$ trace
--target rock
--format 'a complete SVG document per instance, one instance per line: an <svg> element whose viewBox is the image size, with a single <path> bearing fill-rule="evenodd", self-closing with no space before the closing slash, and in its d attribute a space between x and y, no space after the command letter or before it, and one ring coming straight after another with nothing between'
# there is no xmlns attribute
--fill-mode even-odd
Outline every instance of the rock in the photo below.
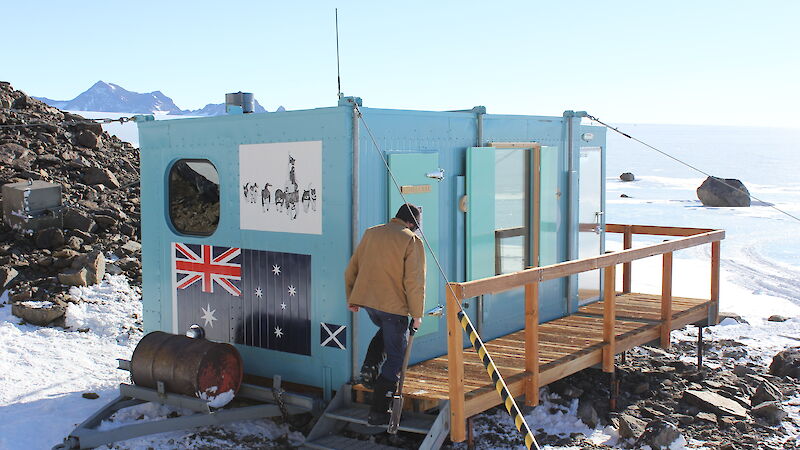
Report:
<svg viewBox="0 0 800 450"><path fill-rule="evenodd" d="M770 374L782 377L788 376L796 379L800 379L800 347L793 347L776 354L771 363L769 369Z"/></svg>
<svg viewBox="0 0 800 450"><path fill-rule="evenodd" d="M619 418L619 423L618 432L621 438L626 439L638 438L644 431L647 423L629 414L621 414Z"/></svg>
<svg viewBox="0 0 800 450"><path fill-rule="evenodd" d="M635 177L633 173L629 172L626 172L621 174L619 178L624 182L630 182L635 180Z"/></svg>
<svg viewBox="0 0 800 450"><path fill-rule="evenodd" d="M751 405L757 405L766 402L778 402L783 399L783 395L779 389L775 385L766 380L760 383L755 392L750 398Z"/></svg>
<svg viewBox="0 0 800 450"><path fill-rule="evenodd" d="M84 267L79 269L72 270L65 272L59 273L58 278L60 283L71 286L87 286L87 276L88 272Z"/></svg>
<svg viewBox="0 0 800 450"><path fill-rule="evenodd" d="M754 369L746 365L742 364L736 364L733 369L733 373L740 377L745 377L748 375L752 375L756 373Z"/></svg>
<svg viewBox="0 0 800 450"><path fill-rule="evenodd" d="M108 169L93 167L89 167L86 171L83 178L85 183L88 185L102 184L109 188L115 189L121 187L115 175Z"/></svg>
<svg viewBox="0 0 800 450"><path fill-rule="evenodd" d="M719 323L721 323L726 319L730 319L738 323L743 324L748 324L748 322L739 315L735 313L729 312L721 312L718 314L719 318Z"/></svg>
<svg viewBox="0 0 800 450"><path fill-rule="evenodd" d="M93 232L97 230L97 225L93 219L81 211L76 209L69 208L64 212L63 219L65 228L89 233Z"/></svg>
<svg viewBox="0 0 800 450"><path fill-rule="evenodd" d="M0 267L0 294L11 285L12 281L19 275L18 271L12 267L5 267Z"/></svg>
<svg viewBox="0 0 800 450"><path fill-rule="evenodd" d="M774 401L768 401L759 404L752 409L751 413L755 416L764 418L769 424L778 425L788 414L781 408L780 404Z"/></svg>
<svg viewBox="0 0 800 450"><path fill-rule="evenodd" d="M700 412L695 415L695 419L704 421L716 424L717 422L717 417L715 414L711 413L704 412Z"/></svg>
<svg viewBox="0 0 800 450"><path fill-rule="evenodd" d="M141 251L141 244L132 240L127 242L123 245L118 248L116 253L122 257L129 256Z"/></svg>
<svg viewBox="0 0 800 450"><path fill-rule="evenodd" d="M70 248L75 250L79 250L83 244L83 240L76 236L71 236L67 238L66 246Z"/></svg>
<svg viewBox="0 0 800 450"><path fill-rule="evenodd" d="M620 195L620 198L632 198L628 195L623 193L623 194Z"/></svg>
<svg viewBox="0 0 800 450"><path fill-rule="evenodd" d="M637 446L649 445L653 449L669 449L672 443L682 437L682 435L676 426L669 422L662 420L655 420L648 423L642 435L636 441Z"/></svg>
<svg viewBox="0 0 800 450"><path fill-rule="evenodd" d="M86 399L92 399L92 400L100 398L98 397L100 396L96 393L92 392L87 392L82 394L82 397Z"/></svg>
<svg viewBox="0 0 800 450"><path fill-rule="evenodd" d="M118 221L114 217L106 215L101 214L97 214L93 216L95 220L100 227L105 229L110 228L116 225Z"/></svg>
<svg viewBox="0 0 800 450"><path fill-rule="evenodd" d="M126 236L132 237L136 235L137 229L133 226L126 223L124 223L119 226L120 233Z"/></svg>
<svg viewBox="0 0 800 450"><path fill-rule="evenodd" d="M84 130L78 134L76 139L78 144L84 147L95 149L99 149L100 140L96 134L88 130Z"/></svg>
<svg viewBox="0 0 800 450"><path fill-rule="evenodd" d="M64 316L66 309L62 306L49 301L28 300L28 301L19 302L12 304L12 314L24 320L28 323L40 326L44 326Z"/></svg>
<svg viewBox="0 0 800 450"><path fill-rule="evenodd" d="M708 177L697 189L697 196L704 206L715 207L749 207L751 203L749 192L740 180L736 179L724 179L716 177Z"/></svg>
<svg viewBox="0 0 800 450"><path fill-rule="evenodd" d="M86 276L86 281L87 285L93 285L101 282L105 274L105 258L101 251L96 250L84 255L83 255L75 259L72 264L72 268L77 269L85 269L87 273Z"/></svg>
<svg viewBox="0 0 800 450"><path fill-rule="evenodd" d="M12 108L17 109L24 109L28 107L30 101L28 96L24 94L21 95L14 100L12 104Z"/></svg>
<svg viewBox="0 0 800 450"><path fill-rule="evenodd" d="M106 273L113 275L119 275L125 272L118 266L112 263L108 263L110 264L106 264Z"/></svg>
<svg viewBox="0 0 800 450"><path fill-rule="evenodd" d="M650 390L650 386L648 382L644 381L637 384L633 387L632 392L637 395L640 395Z"/></svg>
<svg viewBox="0 0 800 450"><path fill-rule="evenodd" d="M34 241L37 247L42 248L54 248L63 246L65 242L62 230L58 228L47 228L36 233Z"/></svg>
<svg viewBox="0 0 800 450"><path fill-rule="evenodd" d="M590 428L595 428L599 421L599 417L595 409L589 401L581 400L579 406L577 413L577 417L585 424Z"/></svg>
<svg viewBox="0 0 800 450"><path fill-rule="evenodd" d="M713 392L694 390L686 390L683 395L683 400L688 403L696 405L701 409L708 412L713 412L722 415L728 415L743 419L747 417L747 411L742 405L735 401L722 396Z"/></svg>
<svg viewBox="0 0 800 450"><path fill-rule="evenodd" d="M788 320L788 318L784 316L778 315L773 315L766 319L770 322L784 322Z"/></svg>

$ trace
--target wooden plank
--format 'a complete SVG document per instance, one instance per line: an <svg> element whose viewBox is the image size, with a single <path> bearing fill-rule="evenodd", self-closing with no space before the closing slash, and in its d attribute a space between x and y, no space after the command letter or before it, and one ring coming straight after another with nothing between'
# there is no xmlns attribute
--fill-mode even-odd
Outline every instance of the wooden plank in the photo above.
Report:
<svg viewBox="0 0 800 450"><path fill-rule="evenodd" d="M663 254L662 273L662 283L661 306L660 319L662 324L661 329L660 342L662 348L670 348L670 335L672 328L672 278L673 252Z"/></svg>
<svg viewBox="0 0 800 450"><path fill-rule="evenodd" d="M538 283L533 283L525 286L525 330L524 334L525 344L525 370L528 375L525 385L525 401L527 406L536 406L539 402L539 335L538 331L539 315L539 287Z"/></svg>
<svg viewBox="0 0 800 450"><path fill-rule="evenodd" d="M632 262L627 262L623 264L623 286L622 293L630 293L632 289ZM626 250L632 248L633 225L624 225L623 248Z"/></svg>
<svg viewBox="0 0 800 450"><path fill-rule="evenodd" d="M475 297L489 293L496 293L516 288L532 282L539 282L571 275L613 265L619 264L708 243L724 239L725 233L722 229L693 236L679 238L671 241L651 245L646 247L624 250L603 255L596 257L565 262L542 267L532 268L512 273L461 283L454 283L461 287L459 294L460 299Z"/></svg>
<svg viewBox="0 0 800 450"><path fill-rule="evenodd" d="M603 299L604 303L603 328L604 341L602 370L609 373L614 371L615 347L615 341L616 337L615 328L615 266L611 265L604 269L604 294Z"/></svg>
<svg viewBox="0 0 800 450"><path fill-rule="evenodd" d="M464 403L465 399L464 386L463 341L463 330L457 315L460 310L460 300L454 296L455 290L449 288L455 286L450 286L446 291L446 307L448 334L448 359L449 393L451 420L451 441L460 443L466 439L466 418L464 414Z"/></svg>
<svg viewBox="0 0 800 450"><path fill-rule="evenodd" d="M720 273L721 251L721 243L718 241L711 243L711 285L710 292L711 308L710 317L711 323L708 325L716 325L719 321Z"/></svg>
<svg viewBox="0 0 800 450"><path fill-rule="evenodd" d="M651 235L672 236L690 236L713 231L714 229L679 227L656 226L642 225L608 224L606 224L606 231L613 233L624 233L626 228L627 227L631 227L632 233L635 234Z"/></svg>

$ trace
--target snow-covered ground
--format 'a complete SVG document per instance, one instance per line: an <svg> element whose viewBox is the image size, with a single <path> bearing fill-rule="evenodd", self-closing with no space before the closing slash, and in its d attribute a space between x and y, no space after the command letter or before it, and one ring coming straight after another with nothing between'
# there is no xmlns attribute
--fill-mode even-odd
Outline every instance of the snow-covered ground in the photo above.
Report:
<svg viewBox="0 0 800 450"><path fill-rule="evenodd" d="M778 350L797 345L800 338L800 268L797 258L800 248L800 223L757 201L751 208L704 208L694 193L704 177L652 151L610 132L607 176L608 222L684 226L726 229L727 236L722 245L721 310L735 312L747 320L750 324L722 324L707 331L711 338L729 338L747 344L749 354L766 365ZM0 308L0 449L41 449L57 444L74 426L116 395L116 385L129 379L127 372L116 369L115 358L129 358L141 334L135 325L142 312L139 293L121 277L109 277L101 285L73 291L91 302L69 308L67 322L71 330L20 325L7 306ZM621 129L717 176L741 179L754 195L794 215L800 217L800 182L794 174L800 165L800 154L794 148L800 140L800 130L712 127L623 125ZM246 422L226 427L223 432L175 432L123 442L123 448L229 447L235 445L230 436L265 440L280 439L288 445L300 443L302 437L268 420ZM529 422L551 434L581 433L597 444L615 445L617 438L613 430L605 428L590 429L576 418L576 404L568 407L554 405L547 400L528 414ZM674 295L703 297L709 295L710 253L707 246L679 252L675 254ZM640 292L660 292L660 259L653 258L633 264L633 289ZM167 410L147 404L119 414L118 421L166 415ZM511 423L503 413L486 413L482 422L493 426ZM673 340L694 340L693 330L673 333ZM632 171L638 180L627 184L618 180L619 173ZM621 249L621 236L609 235L608 249ZM765 319L775 313L791 318L784 323L769 322ZM81 393L96 392L100 400L86 400ZM788 408L794 419L800 419L797 406ZM635 241L639 246L655 241L642 239ZM700 444L689 442L686 447L695 447Z"/></svg>

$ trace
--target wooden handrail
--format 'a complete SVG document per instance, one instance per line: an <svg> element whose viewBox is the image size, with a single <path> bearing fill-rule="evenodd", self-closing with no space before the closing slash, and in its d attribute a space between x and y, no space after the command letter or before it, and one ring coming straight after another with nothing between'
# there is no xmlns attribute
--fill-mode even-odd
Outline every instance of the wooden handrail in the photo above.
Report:
<svg viewBox="0 0 800 450"><path fill-rule="evenodd" d="M672 272L673 252L695 246L711 243L711 302L708 319L716 321L718 312L720 274L720 241L725 238L725 230L635 225L606 224L606 231L624 234L624 250L595 257L576 260L460 283L449 283L446 294L448 338L448 368L451 423L451 440L456 443L466 439L465 397L463 351L463 334L457 315L462 300L487 294L500 292L525 286L525 367L527 376L524 385L527 405L538 404L539 374L538 311L539 286L541 282L603 268L604 285L603 342L602 369L607 372L614 372L616 340L615 272L618 264L623 264L623 290L630 293L631 285L630 269L632 261L663 254L662 278L661 331L661 343L668 347L671 328L672 306ZM676 239L638 248L632 248L632 234L672 236ZM501 235L512 233L512 229L499 231Z"/></svg>
<svg viewBox="0 0 800 450"><path fill-rule="evenodd" d="M545 266L527 269L513 273L500 275L462 283L453 283L461 288L455 292L461 300L487 294L502 292L536 282L540 282L572 275L614 265L625 263L682 249L722 240L725 236L725 230L710 231L644 247L619 251L595 257L576 260Z"/></svg>

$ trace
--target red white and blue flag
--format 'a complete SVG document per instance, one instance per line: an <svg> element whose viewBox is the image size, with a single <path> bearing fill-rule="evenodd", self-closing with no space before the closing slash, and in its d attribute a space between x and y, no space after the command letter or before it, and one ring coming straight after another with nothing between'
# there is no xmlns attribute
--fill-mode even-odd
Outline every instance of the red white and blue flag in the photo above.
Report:
<svg viewBox="0 0 800 450"><path fill-rule="evenodd" d="M181 334L194 324L203 326L207 339L305 355L310 355L310 320L311 256L297 254L244 249L224 246L172 243L177 333Z"/></svg>

